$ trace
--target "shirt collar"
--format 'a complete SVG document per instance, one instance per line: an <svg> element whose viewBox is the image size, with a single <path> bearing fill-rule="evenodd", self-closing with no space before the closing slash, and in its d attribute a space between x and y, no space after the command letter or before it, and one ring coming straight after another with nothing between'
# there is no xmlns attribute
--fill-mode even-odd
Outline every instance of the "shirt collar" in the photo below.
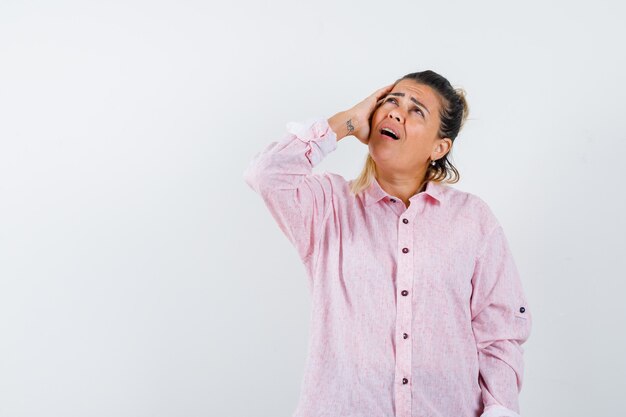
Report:
<svg viewBox="0 0 626 417"><path fill-rule="evenodd" d="M366 206L370 205L377 202L386 197L393 198L393 197L383 190L375 177L372 177L372 181L369 187L366 188L364 192L364 202ZM425 189L423 192L441 203L445 201L445 185L434 181L428 181ZM414 195L408 199L412 199L418 194Z"/></svg>

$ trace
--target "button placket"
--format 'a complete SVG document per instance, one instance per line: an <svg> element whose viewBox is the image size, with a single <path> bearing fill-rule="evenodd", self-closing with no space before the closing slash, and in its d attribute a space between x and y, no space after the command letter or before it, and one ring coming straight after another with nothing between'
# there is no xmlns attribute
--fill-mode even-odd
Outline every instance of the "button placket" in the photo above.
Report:
<svg viewBox="0 0 626 417"><path fill-rule="evenodd" d="M411 413L411 386L410 382L412 374L412 344L409 337L411 327L413 312L411 291L413 287L413 273L414 269L412 252L413 242L413 227L405 227L418 208L416 204L412 204L402 215L398 231L398 264L397 285L400 295L397 300L396 334L398 339L404 342L397 344L396 357L396 374L397 378L396 393L396 404L397 416L410 417Z"/></svg>

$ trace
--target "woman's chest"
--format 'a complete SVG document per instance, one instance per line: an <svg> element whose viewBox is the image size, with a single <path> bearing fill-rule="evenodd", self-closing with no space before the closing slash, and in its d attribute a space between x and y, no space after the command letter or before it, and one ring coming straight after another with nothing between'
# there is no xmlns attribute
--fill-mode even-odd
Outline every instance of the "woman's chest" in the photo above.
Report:
<svg viewBox="0 0 626 417"><path fill-rule="evenodd" d="M395 294L398 287L425 290L447 296L469 300L471 293L471 280L474 267L475 245L471 231L466 227L424 216L415 216L409 219L390 215L359 223L346 223L340 228L333 253L325 254L336 259L333 263L338 269L343 285L351 291L363 296L378 296L382 293Z"/></svg>

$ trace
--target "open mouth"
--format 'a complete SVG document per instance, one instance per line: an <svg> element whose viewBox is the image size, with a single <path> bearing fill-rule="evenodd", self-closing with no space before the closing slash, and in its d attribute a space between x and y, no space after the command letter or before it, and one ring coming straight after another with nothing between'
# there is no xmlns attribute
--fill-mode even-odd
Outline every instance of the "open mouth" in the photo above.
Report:
<svg viewBox="0 0 626 417"><path fill-rule="evenodd" d="M380 131L381 134L389 137L395 140L398 140L399 138L397 134L391 130L387 128L382 128Z"/></svg>

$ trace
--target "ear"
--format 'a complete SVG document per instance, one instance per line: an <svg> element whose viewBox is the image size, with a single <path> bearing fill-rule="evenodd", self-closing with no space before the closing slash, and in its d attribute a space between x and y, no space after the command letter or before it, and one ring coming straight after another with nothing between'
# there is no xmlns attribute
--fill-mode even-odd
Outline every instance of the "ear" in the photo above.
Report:
<svg viewBox="0 0 626 417"><path fill-rule="evenodd" d="M440 138L442 139L437 139L434 147L433 152L435 156L433 159L439 159L443 157L448 153L452 146L452 140L448 138Z"/></svg>

